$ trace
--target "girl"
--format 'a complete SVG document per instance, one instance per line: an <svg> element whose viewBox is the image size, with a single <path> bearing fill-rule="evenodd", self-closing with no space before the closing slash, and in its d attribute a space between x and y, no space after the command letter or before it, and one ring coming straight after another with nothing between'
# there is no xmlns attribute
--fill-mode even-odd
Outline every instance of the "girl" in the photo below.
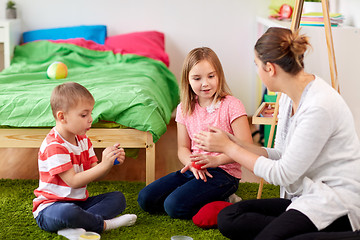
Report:
<svg viewBox="0 0 360 240"><path fill-rule="evenodd" d="M169 174L155 181L140 191L138 198L138 203L142 209L151 213L160 212L165 212L173 218L190 219L206 204L213 201L224 200L237 191L241 174L241 166L225 155L206 152L196 147L192 137L200 131L207 130L209 126L216 126L236 136L246 142L252 143L252 139L245 110L240 100L230 95L221 64L216 54L209 48L203 47L194 49L188 54L184 62L181 81L181 102L178 106L176 116L178 139L178 157L184 166L181 170Z"/></svg>
<svg viewBox="0 0 360 240"><path fill-rule="evenodd" d="M312 239L360 239L359 232L351 232L360 229L360 145L355 129L352 114L341 96L322 79L304 71L303 56L309 44L308 37L284 28L270 28L255 44L255 60L260 78L271 91L282 93L279 103L278 125L275 142L275 149L261 148L230 136L217 128L212 128L207 132L201 132L195 139L201 149L224 153L270 183L281 186L281 194L283 198L253 200L237 203L223 209L218 216L218 228L226 236L232 239Z"/></svg>

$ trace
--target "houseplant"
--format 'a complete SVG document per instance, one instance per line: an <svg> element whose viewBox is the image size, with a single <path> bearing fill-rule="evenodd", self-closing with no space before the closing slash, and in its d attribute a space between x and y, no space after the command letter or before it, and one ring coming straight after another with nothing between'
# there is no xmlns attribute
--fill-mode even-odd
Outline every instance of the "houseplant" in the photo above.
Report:
<svg viewBox="0 0 360 240"><path fill-rule="evenodd" d="M304 2L303 9L303 13L316 12L322 12L322 5L321 0L305 0Z"/></svg>
<svg viewBox="0 0 360 240"><path fill-rule="evenodd" d="M10 0L7 2L6 9L6 18L9 19L16 19L16 13L15 2Z"/></svg>

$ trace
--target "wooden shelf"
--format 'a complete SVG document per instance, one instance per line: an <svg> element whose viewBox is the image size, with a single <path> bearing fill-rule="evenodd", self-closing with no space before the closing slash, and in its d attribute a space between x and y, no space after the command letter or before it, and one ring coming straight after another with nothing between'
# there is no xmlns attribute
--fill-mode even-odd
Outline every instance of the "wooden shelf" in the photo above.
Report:
<svg viewBox="0 0 360 240"><path fill-rule="evenodd" d="M0 55L2 55L0 57L3 61L3 66L1 66L0 71L4 68L10 66L10 63L13 55L14 49L16 45L19 45L21 37L21 28L20 19L0 19L0 43L3 44L3 51Z"/></svg>
<svg viewBox="0 0 360 240"><path fill-rule="evenodd" d="M267 111L273 112L275 108L275 102L263 102L257 110L252 118L252 124L271 125L272 123L273 114L269 114Z"/></svg>

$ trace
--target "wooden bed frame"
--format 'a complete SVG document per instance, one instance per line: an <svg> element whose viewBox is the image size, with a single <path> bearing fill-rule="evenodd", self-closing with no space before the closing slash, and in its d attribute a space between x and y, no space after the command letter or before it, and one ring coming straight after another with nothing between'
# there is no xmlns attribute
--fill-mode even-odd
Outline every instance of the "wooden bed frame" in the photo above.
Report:
<svg viewBox="0 0 360 240"><path fill-rule="evenodd" d="M146 148L146 184L149 184L155 180L155 145L151 133L133 129L122 129L100 128L93 128L88 131L87 135L91 140L94 148L104 148L119 142L123 148ZM0 148L39 148L46 135L50 132L50 128L10 128L8 129L0 129Z"/></svg>

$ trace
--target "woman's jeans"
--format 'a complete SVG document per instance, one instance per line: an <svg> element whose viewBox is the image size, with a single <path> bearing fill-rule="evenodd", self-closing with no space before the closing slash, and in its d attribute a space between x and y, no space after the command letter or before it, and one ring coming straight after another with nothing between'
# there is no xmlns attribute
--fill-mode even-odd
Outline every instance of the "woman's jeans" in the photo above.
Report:
<svg viewBox="0 0 360 240"><path fill-rule="evenodd" d="M139 192L138 199L138 203L143 210L152 213L161 213L165 211L171 218L190 219L206 204L215 201L223 201L232 194L237 191L239 184L239 179L232 176L220 168L208 168L208 171L214 178L207 177L207 183L200 179L198 181L191 171L187 171L183 174L179 171L171 173L155 181L144 188Z"/></svg>
<svg viewBox="0 0 360 240"><path fill-rule="evenodd" d="M67 228L82 228L86 230L101 233L104 228L104 220L113 218L115 217L125 210L126 204L125 197L121 192L115 191L90 197L85 201L62 201L56 202L39 212L38 216L36 217L36 221L39 227L45 231L54 232Z"/></svg>

